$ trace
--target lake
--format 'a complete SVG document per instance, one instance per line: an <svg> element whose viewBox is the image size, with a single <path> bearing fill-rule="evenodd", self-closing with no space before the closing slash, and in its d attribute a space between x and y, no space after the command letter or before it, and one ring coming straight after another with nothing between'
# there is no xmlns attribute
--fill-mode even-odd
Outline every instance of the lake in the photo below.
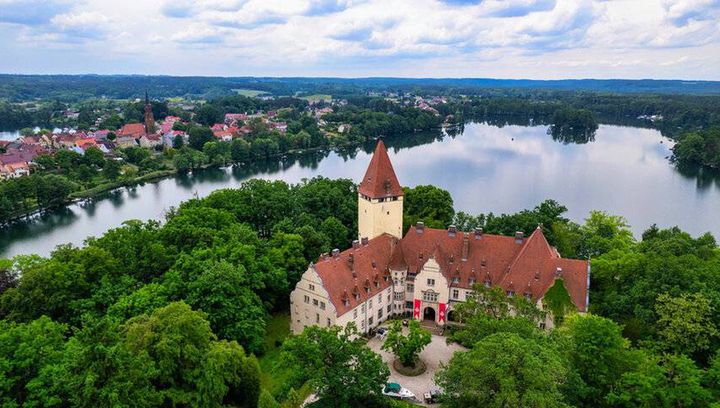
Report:
<svg viewBox="0 0 720 408"><path fill-rule="evenodd" d="M448 190L454 198L456 209L471 213L490 212L513 212L532 207L550 197L568 207L567 217L580 222L594 209L625 216L637 237L654 222L663 227L678 225L695 236L708 231L720 238L720 179L719 175L677 170L668 159L672 142L655 130L619 126L601 125L593 142L582 144L565 144L555 141L546 133L547 127L495 126L474 123L465 125L463 132L456 136L419 134L385 140L401 185L410 186L432 184ZM261 165L208 170L114 191L89 203L75 205L6 227L0 235L0 258L31 253L47 255L56 245L69 242L79 246L87 236L97 236L129 219L161 219L169 208L195 196L202 197L217 189L236 187L249 178L280 179L292 183L319 175L334 178L351 178L357 182L362 178L374 146L369 145L352 152L328 152L312 154Z"/></svg>

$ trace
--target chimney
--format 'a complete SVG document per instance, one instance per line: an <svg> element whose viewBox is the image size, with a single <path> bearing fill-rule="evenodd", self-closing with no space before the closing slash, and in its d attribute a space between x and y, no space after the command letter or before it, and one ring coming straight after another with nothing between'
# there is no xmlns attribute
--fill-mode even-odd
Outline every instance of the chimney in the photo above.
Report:
<svg viewBox="0 0 720 408"><path fill-rule="evenodd" d="M469 240L466 234L463 238L462 255L462 261L467 261L468 257L469 249Z"/></svg>
<svg viewBox="0 0 720 408"><path fill-rule="evenodd" d="M333 258L338 258L340 252L339 249L336 248L332 250L332 254Z"/></svg>
<svg viewBox="0 0 720 408"><path fill-rule="evenodd" d="M425 227L423 222L422 221L418 221L416 224L416 232L419 234L423 233Z"/></svg>
<svg viewBox="0 0 720 408"><path fill-rule="evenodd" d="M369 241L369 238L367 237L362 237L361 240L361 244L364 246L368 245Z"/></svg>
<svg viewBox="0 0 720 408"><path fill-rule="evenodd" d="M348 257L348 264L350 269L353 270L354 270L354 254L350 253Z"/></svg>
<svg viewBox="0 0 720 408"><path fill-rule="evenodd" d="M524 237L524 233L521 231L517 231L515 234L515 241L517 244L521 244L523 241Z"/></svg>
<svg viewBox="0 0 720 408"><path fill-rule="evenodd" d="M474 230L474 234L475 240L479 240L482 238L483 232L483 228L475 228Z"/></svg>
<svg viewBox="0 0 720 408"><path fill-rule="evenodd" d="M352 243L352 248L358 248L360 245L360 241L358 240L353 240Z"/></svg>
<svg viewBox="0 0 720 408"><path fill-rule="evenodd" d="M455 237L457 232L457 229L455 225L450 225L448 228L448 236L451 237Z"/></svg>
<svg viewBox="0 0 720 408"><path fill-rule="evenodd" d="M561 267L557 267L555 273L556 276L562 276L562 273L563 271Z"/></svg>

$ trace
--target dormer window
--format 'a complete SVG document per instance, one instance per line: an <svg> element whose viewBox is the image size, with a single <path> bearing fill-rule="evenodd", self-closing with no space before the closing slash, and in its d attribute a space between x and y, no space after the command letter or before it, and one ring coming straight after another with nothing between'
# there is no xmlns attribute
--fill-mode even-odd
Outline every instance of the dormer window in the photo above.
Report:
<svg viewBox="0 0 720 408"><path fill-rule="evenodd" d="M470 279L469 277L469 283L470 285L474 285L476 283L476 279L471 277Z"/></svg>
<svg viewBox="0 0 720 408"><path fill-rule="evenodd" d="M486 288L490 288L491 284L491 281L490 280L486 280L485 279L484 284Z"/></svg>
<svg viewBox="0 0 720 408"><path fill-rule="evenodd" d="M515 292L511 290L507 290L506 293L507 296L510 297L514 297L515 293Z"/></svg>
<svg viewBox="0 0 720 408"><path fill-rule="evenodd" d="M525 292L524 295L524 296L527 300L531 300L532 296L533 295L529 292Z"/></svg>
<svg viewBox="0 0 720 408"><path fill-rule="evenodd" d="M457 284L459 284L460 280L460 278L458 277L453 277L452 282L452 283Z"/></svg>

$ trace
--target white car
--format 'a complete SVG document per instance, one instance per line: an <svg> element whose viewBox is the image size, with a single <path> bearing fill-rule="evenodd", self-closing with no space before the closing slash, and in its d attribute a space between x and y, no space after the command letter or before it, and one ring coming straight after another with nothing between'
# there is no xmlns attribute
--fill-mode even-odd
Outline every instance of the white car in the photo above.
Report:
<svg viewBox="0 0 720 408"><path fill-rule="evenodd" d="M415 399L414 393L396 383L388 383L383 389L382 394L389 397L394 398L406 400L410 400Z"/></svg>

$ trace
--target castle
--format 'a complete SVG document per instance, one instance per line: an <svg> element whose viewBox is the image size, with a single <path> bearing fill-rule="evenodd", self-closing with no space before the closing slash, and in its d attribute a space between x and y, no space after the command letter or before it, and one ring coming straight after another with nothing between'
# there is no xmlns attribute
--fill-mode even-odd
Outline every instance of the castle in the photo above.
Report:
<svg viewBox="0 0 720 408"><path fill-rule="evenodd" d="M543 295L560 279L578 312L586 312L588 307L589 261L565 259L547 241L539 227L526 238L521 231L511 237L487 234L481 229L463 233L451 225L447 230L429 228L418 222L402 235L403 209L403 193L383 142L379 141L365 175L358 187L358 238L349 249L321 255L316 263L311 263L291 294L291 328L295 334L312 325L327 326L354 323L361 332L367 332L394 315L404 315L442 325L453 318L453 306L471 296L473 284L483 284L488 287L501 287L508 296L524 296L543 308ZM553 327L553 317L549 312L541 327Z"/></svg>

